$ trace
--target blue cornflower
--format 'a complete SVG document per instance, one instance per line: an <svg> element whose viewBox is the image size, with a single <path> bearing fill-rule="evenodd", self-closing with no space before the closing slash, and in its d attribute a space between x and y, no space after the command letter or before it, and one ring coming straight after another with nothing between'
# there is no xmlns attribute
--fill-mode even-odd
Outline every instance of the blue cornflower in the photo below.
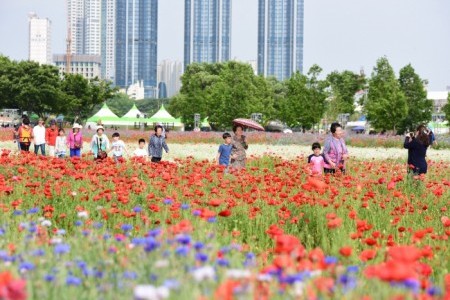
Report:
<svg viewBox="0 0 450 300"><path fill-rule="evenodd" d="M414 292L412 293L418 293L420 290L420 282L418 280L414 279L408 279L403 282L404 286L412 291Z"/></svg>
<svg viewBox="0 0 450 300"><path fill-rule="evenodd" d="M51 274L48 274L44 276L44 280L48 282L52 282L55 278L55 276Z"/></svg>
<svg viewBox="0 0 450 300"><path fill-rule="evenodd" d="M148 237L146 240L144 247L144 249L146 252L150 252L156 249L160 246L160 244L157 240L152 237Z"/></svg>
<svg viewBox="0 0 450 300"><path fill-rule="evenodd" d="M181 234L176 237L176 241L181 244L186 245L190 244L191 240L191 237L188 235L184 234Z"/></svg>
<svg viewBox="0 0 450 300"><path fill-rule="evenodd" d="M439 287L433 286L429 288L428 288L426 292L431 296L434 296L441 295L441 291Z"/></svg>
<svg viewBox="0 0 450 300"><path fill-rule="evenodd" d="M190 205L185 203L181 205L181 209L184 210L190 209L188 208L191 206L188 206Z"/></svg>
<svg viewBox="0 0 450 300"><path fill-rule="evenodd" d="M77 261L77 266L81 269L83 269L87 267L87 263L83 261Z"/></svg>
<svg viewBox="0 0 450 300"><path fill-rule="evenodd" d="M28 229L29 232L31 233L35 233L37 230L37 228L34 224L34 226L30 226Z"/></svg>
<svg viewBox="0 0 450 300"><path fill-rule="evenodd" d="M73 276L69 275L66 279L66 284L70 286L70 285L77 286L81 285L82 284L82 280L80 278Z"/></svg>
<svg viewBox="0 0 450 300"><path fill-rule="evenodd" d="M59 235L65 235L66 234L66 230L62 229L58 229L56 233Z"/></svg>
<svg viewBox="0 0 450 300"><path fill-rule="evenodd" d="M343 286L343 290L346 292L350 290L353 290L357 285L357 281L355 277L344 274L338 278L339 283Z"/></svg>
<svg viewBox="0 0 450 300"><path fill-rule="evenodd" d="M84 223L82 221L78 220L74 223L76 227L77 226L80 226Z"/></svg>
<svg viewBox="0 0 450 300"><path fill-rule="evenodd" d="M126 279L134 280L137 279L138 276L136 275L138 274L132 271L126 271L123 273L123 277Z"/></svg>
<svg viewBox="0 0 450 300"><path fill-rule="evenodd" d="M229 246L225 246L221 248L220 251L221 253L225 254L229 252L230 252L231 248Z"/></svg>
<svg viewBox="0 0 450 300"><path fill-rule="evenodd" d="M167 205L170 205L174 202L172 201L174 200L167 198L163 200L163 203Z"/></svg>
<svg viewBox="0 0 450 300"><path fill-rule="evenodd" d="M161 230L160 228L156 228L154 229L149 231L148 234L149 236L154 237L155 237L161 234Z"/></svg>
<svg viewBox="0 0 450 300"><path fill-rule="evenodd" d="M200 252L198 253L197 253L195 257L197 258L195 259L201 262L206 262L208 259L208 255Z"/></svg>
<svg viewBox="0 0 450 300"><path fill-rule="evenodd" d="M106 240L110 239L111 238L111 234L107 233L106 232L103 236L103 239Z"/></svg>
<svg viewBox="0 0 450 300"><path fill-rule="evenodd" d="M54 253L57 254L64 254L69 252L70 250L70 245L61 243L62 244L56 244L54 248Z"/></svg>
<svg viewBox="0 0 450 300"><path fill-rule="evenodd" d="M255 258L255 254L252 252L248 252L246 255L246 259L254 259Z"/></svg>
<svg viewBox="0 0 450 300"><path fill-rule="evenodd" d="M186 246L182 246L178 247L175 251L176 254L180 256L187 256L187 255L189 252L189 248Z"/></svg>
<svg viewBox="0 0 450 300"><path fill-rule="evenodd" d="M45 255L45 251L42 249L37 249L33 251L31 255L34 256L43 256Z"/></svg>
<svg viewBox="0 0 450 300"><path fill-rule="evenodd" d="M157 275L152 273L149 277L150 281L154 282L158 280L158 276Z"/></svg>
<svg viewBox="0 0 450 300"><path fill-rule="evenodd" d="M146 238L140 237L137 237L133 238L131 242L133 243L131 244L138 245L144 245L146 241Z"/></svg>
<svg viewBox="0 0 450 300"><path fill-rule="evenodd" d="M126 232L127 231L129 231L133 229L133 225L129 224L123 224L121 227L122 230Z"/></svg>
<svg viewBox="0 0 450 300"><path fill-rule="evenodd" d="M18 216L16 215L21 215L24 213L20 210L14 210L13 215Z"/></svg>
<svg viewBox="0 0 450 300"><path fill-rule="evenodd" d="M355 265L351 266L348 266L347 268L347 272L351 273L355 273L359 272L359 267Z"/></svg>
<svg viewBox="0 0 450 300"><path fill-rule="evenodd" d="M331 256L326 256L325 258L325 262L327 265L336 264L338 262L338 258Z"/></svg>
<svg viewBox="0 0 450 300"><path fill-rule="evenodd" d="M38 212L39 210L39 208L37 207L36 207L29 209L27 212L27 214L33 214Z"/></svg>
<svg viewBox="0 0 450 300"><path fill-rule="evenodd" d="M216 223L217 222L217 218L215 217L212 217L208 218L207 222L210 223Z"/></svg>
<svg viewBox="0 0 450 300"><path fill-rule="evenodd" d="M28 271L30 271L34 269L35 267L33 263L29 262L22 262L19 266L19 271L23 270Z"/></svg>
<svg viewBox="0 0 450 300"><path fill-rule="evenodd" d="M4 235L6 233L5 229L4 229L0 227L0 236Z"/></svg>
<svg viewBox="0 0 450 300"><path fill-rule="evenodd" d="M133 211L137 213L141 212L142 210L143 209L139 206L137 206L133 208Z"/></svg>
<svg viewBox="0 0 450 300"><path fill-rule="evenodd" d="M94 228L99 229L103 227L103 223L99 222L95 222L93 226Z"/></svg>
<svg viewBox="0 0 450 300"><path fill-rule="evenodd" d="M230 265L230 263L228 259L223 258L219 258L218 260L217 258L217 264L220 266L225 267L229 267Z"/></svg>
<svg viewBox="0 0 450 300"><path fill-rule="evenodd" d="M202 212L198 210L194 210L193 213L194 216L199 216L201 213Z"/></svg>
<svg viewBox="0 0 450 300"><path fill-rule="evenodd" d="M200 250L204 248L204 244L201 242L197 242L194 244L194 247L196 250Z"/></svg>
<svg viewBox="0 0 450 300"><path fill-rule="evenodd" d="M3 250L0 250L0 259L5 261L9 256L7 252Z"/></svg>

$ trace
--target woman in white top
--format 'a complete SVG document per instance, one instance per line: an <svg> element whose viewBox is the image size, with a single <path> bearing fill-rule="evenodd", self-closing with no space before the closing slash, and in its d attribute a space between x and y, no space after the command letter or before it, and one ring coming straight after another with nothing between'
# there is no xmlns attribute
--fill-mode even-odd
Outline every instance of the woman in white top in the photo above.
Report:
<svg viewBox="0 0 450 300"><path fill-rule="evenodd" d="M33 128L34 144L34 152L37 156L39 149L41 149L41 154L45 156L45 135L46 129L44 125L44 121L41 117L38 121L38 125L37 125Z"/></svg>
<svg viewBox="0 0 450 300"><path fill-rule="evenodd" d="M64 158L66 154L66 150L67 138L66 138L64 129L60 128L58 132L58 136L56 138L55 147L55 151L56 157L60 158Z"/></svg>

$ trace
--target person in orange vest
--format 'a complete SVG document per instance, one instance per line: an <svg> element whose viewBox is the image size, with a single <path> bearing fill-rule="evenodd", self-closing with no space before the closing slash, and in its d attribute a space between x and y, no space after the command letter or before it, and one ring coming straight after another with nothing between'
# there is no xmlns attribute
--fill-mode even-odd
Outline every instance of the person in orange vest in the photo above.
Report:
<svg viewBox="0 0 450 300"><path fill-rule="evenodd" d="M31 127L30 126L30 121L28 118L24 118L22 124L23 125L18 128L19 142L21 151L29 152L30 145L33 140L33 131Z"/></svg>

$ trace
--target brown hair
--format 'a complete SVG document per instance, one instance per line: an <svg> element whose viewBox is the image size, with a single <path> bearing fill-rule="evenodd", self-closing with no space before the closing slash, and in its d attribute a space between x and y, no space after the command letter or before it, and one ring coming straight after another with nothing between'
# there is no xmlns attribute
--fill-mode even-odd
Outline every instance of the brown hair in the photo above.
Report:
<svg viewBox="0 0 450 300"><path fill-rule="evenodd" d="M417 129L418 134L416 138L418 141L420 143L425 146L429 146L430 145L430 141L427 128L425 125L422 124L418 126Z"/></svg>

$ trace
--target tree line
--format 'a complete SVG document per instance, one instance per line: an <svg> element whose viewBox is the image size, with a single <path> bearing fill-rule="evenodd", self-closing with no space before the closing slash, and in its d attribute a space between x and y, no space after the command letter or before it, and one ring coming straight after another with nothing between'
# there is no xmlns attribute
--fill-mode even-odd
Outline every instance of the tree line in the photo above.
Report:
<svg viewBox="0 0 450 300"><path fill-rule="evenodd" d="M195 112L209 117L209 122L217 129L229 128L233 119L239 117L249 118L252 113L263 113L263 122L277 119L291 127L311 128L324 119L330 122L337 120L339 114L347 114L355 119L359 116L355 111L357 104L362 106L362 114L366 115L367 119L376 130L383 130L401 133L414 128L421 123L428 123L432 116L432 101L428 100L424 82L410 64L401 69L398 79L386 56L377 61L370 78L347 70L341 72L335 71L326 75L322 74L322 69L317 65L313 65L306 74L296 73L284 82L271 77L267 78L255 75L250 65L233 61L212 64L202 63L195 63L188 66L182 78L182 87L180 93L171 100L169 110L173 114L180 117L187 126L193 126ZM355 103L355 94L359 91L364 91L364 96L360 98L359 103Z"/></svg>
<svg viewBox="0 0 450 300"><path fill-rule="evenodd" d="M338 119L339 114L349 114L351 121L364 114L376 130L388 130L400 133L415 128L418 124L430 122L433 105L427 98L425 83L410 64L400 70L398 78L386 57L381 57L377 62L370 77L347 70L330 72L326 76L318 65L313 65L306 74L296 73L290 78L284 81L279 81L273 77L266 78L255 75L250 65L234 61L213 64L201 63L190 64L181 78L182 86L180 93L171 99L136 101L138 108L144 112L157 110L160 103L168 104L168 111L176 117L181 117L187 127L192 127L194 122L194 114L198 113L203 118L207 117L214 129L230 128L233 119L238 117L249 118L252 113L262 113L264 123L273 120L279 120L291 127L309 129L325 120L329 123ZM57 67L28 61L17 62L0 55L0 107L9 108L16 108L22 111L32 112L43 118L51 114L62 114L68 118L85 120L97 111L105 101L118 116L124 114L135 102L122 94L108 82L98 79L87 80L80 75L60 73ZM364 91L364 96L360 98L359 103L355 103L355 94L359 91ZM443 108L448 120L450 116L450 103ZM356 112L357 104L363 108L361 113Z"/></svg>
<svg viewBox="0 0 450 300"><path fill-rule="evenodd" d="M0 107L6 108L17 109L28 112L29 114L34 113L40 117L45 119L49 114L62 114L68 118L84 120L90 116L94 108L113 96L117 90L110 83L97 78L89 80L80 75L74 74L61 74L56 66L48 65L41 65L32 61L14 61L4 56L0 56Z"/></svg>

